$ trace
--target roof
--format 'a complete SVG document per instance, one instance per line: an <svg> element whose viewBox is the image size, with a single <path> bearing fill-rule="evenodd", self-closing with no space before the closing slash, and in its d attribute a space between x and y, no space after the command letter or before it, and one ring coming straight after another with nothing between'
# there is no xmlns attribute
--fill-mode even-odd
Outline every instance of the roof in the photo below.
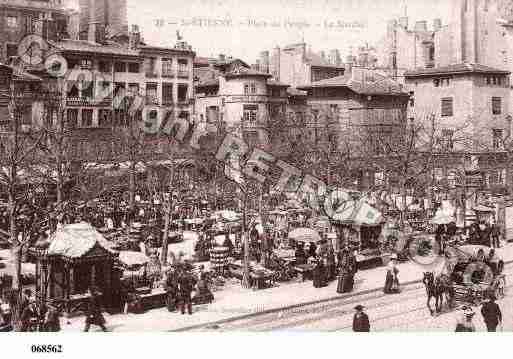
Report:
<svg viewBox="0 0 513 359"><path fill-rule="evenodd" d="M306 56L306 60L311 66L316 67L328 67L341 69L345 69L345 66L342 64L338 66L328 62L327 59L323 58L318 54L312 51L307 51Z"/></svg>
<svg viewBox="0 0 513 359"><path fill-rule="evenodd" d="M406 71L404 75L406 77L425 77L442 75L455 74L464 74L468 73L485 74L510 74L509 71L502 70L479 64L463 63L441 67L433 68L419 69L412 71Z"/></svg>
<svg viewBox="0 0 513 359"><path fill-rule="evenodd" d="M268 78L267 83L269 86L286 87L290 87L290 85L276 80L274 79L269 79Z"/></svg>
<svg viewBox="0 0 513 359"><path fill-rule="evenodd" d="M51 242L47 252L48 256L61 256L72 259L80 258L85 256L97 245L104 249L109 253L114 254L115 252L111 249L108 241L88 223L82 223L66 225L58 229L50 238Z"/></svg>
<svg viewBox="0 0 513 359"><path fill-rule="evenodd" d="M255 70L250 68L240 67L238 70L234 71L227 72L225 75L226 78L232 78L250 76L262 77L266 77L270 78L273 76L269 74Z"/></svg>
<svg viewBox="0 0 513 359"><path fill-rule="evenodd" d="M306 90L314 88L347 88L358 94L371 95L408 95L403 90L400 84L387 77L377 73L373 74L375 81L368 81L364 82L356 80L353 78L352 74L348 74L315 82L310 85L302 86L298 87L299 90Z"/></svg>
<svg viewBox="0 0 513 359"><path fill-rule="evenodd" d="M214 86L219 84L219 80L220 72L217 70L213 68L207 67L201 67L199 68L195 68L194 71L194 77L198 79L198 86Z"/></svg>
<svg viewBox="0 0 513 359"><path fill-rule="evenodd" d="M180 48L170 47L153 46L149 45L143 45L138 48L142 51L154 52L175 53L180 53L186 55L195 55L194 51Z"/></svg>
<svg viewBox="0 0 513 359"><path fill-rule="evenodd" d="M49 41L49 44L64 52L76 52L109 55L114 56L133 57L140 58L140 53L136 50L132 50L123 46L112 43L104 45L98 43L81 40L63 40L58 42Z"/></svg>

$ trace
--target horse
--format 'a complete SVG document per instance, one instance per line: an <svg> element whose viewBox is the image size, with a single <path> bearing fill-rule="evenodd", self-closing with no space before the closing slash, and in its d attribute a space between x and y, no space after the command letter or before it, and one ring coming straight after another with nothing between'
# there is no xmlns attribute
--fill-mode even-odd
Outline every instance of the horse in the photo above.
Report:
<svg viewBox="0 0 513 359"><path fill-rule="evenodd" d="M444 297L449 306L452 307L453 297L453 293L450 279L447 275L443 274L437 276L432 272L424 272L423 283L425 285L427 296L427 306L433 316L435 312L434 312L431 306L431 300L434 296L436 302L435 306L436 313L440 313L442 309Z"/></svg>

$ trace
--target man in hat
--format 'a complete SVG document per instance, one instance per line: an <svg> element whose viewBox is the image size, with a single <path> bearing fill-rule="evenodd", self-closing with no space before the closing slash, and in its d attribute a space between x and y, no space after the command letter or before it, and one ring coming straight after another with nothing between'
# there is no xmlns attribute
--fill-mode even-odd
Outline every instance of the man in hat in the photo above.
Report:
<svg viewBox="0 0 513 359"><path fill-rule="evenodd" d="M502 314L499 306L496 302L496 298L494 294L489 294L489 301L485 302L482 306L481 311L484 321L487 327L487 332L495 332L498 325L501 324L502 326Z"/></svg>
<svg viewBox="0 0 513 359"><path fill-rule="evenodd" d="M365 307L361 305L358 305L354 308L356 312L353 318L353 332L370 332L370 324L368 316L364 311Z"/></svg>

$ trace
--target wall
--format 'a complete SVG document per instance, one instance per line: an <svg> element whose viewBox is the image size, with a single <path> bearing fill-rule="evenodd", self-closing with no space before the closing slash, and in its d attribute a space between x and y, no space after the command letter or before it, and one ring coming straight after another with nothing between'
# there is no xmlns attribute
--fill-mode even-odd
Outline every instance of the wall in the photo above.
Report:
<svg viewBox="0 0 513 359"><path fill-rule="evenodd" d="M423 78L407 79L406 83L409 91L414 91L415 105L414 111L415 120L423 122L426 128L432 128L430 115L434 114L436 119L435 126L438 132L444 129L455 129L459 137L465 137L465 147L461 142L457 149L476 150L477 143L483 143L491 149L492 128L505 128L505 118L509 112L509 88L490 86L483 84L484 78L477 75L453 76L449 86L434 87L433 78ZM453 117L441 117L441 100L445 97L453 97ZM492 96L502 97L502 115L494 117L491 113L491 100Z"/></svg>

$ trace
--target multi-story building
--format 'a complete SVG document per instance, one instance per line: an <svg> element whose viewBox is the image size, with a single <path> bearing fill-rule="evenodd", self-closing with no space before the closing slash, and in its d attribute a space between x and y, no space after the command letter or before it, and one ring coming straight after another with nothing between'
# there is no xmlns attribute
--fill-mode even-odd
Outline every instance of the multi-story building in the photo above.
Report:
<svg viewBox="0 0 513 359"><path fill-rule="evenodd" d="M200 121L217 124L222 123L229 127L240 128L249 144L267 146L269 145L268 133L269 129L269 121L286 111L288 85L270 79L272 75L251 69L249 65L238 59L225 61L220 61L208 68L197 69L196 74L198 81L196 88L195 109Z"/></svg>
<svg viewBox="0 0 513 359"><path fill-rule="evenodd" d="M146 99L145 117L158 120L161 124L169 112L173 110L174 118L181 118L192 119L194 99L194 76L193 65L195 54L191 47L184 42L180 42L174 47L159 47L144 45L139 47L140 54L144 59L144 82L143 86Z"/></svg>
<svg viewBox="0 0 513 359"><path fill-rule="evenodd" d="M400 135L407 124L407 104L410 96L403 90L402 85L375 71L357 67L353 67L351 74L315 82L310 85L298 87L307 92L307 102L310 112L307 116L307 134L311 137L309 141L331 143L331 150L341 153L350 153L352 159L356 160L361 157L369 159L378 156L385 156L387 146L394 147L394 143L401 141ZM372 167L372 160L360 165L368 168L361 168L372 174L365 177L372 178L377 169Z"/></svg>
<svg viewBox="0 0 513 359"><path fill-rule="evenodd" d="M378 43L376 47L377 67L386 70L389 75L404 83L404 71L420 68L429 68L434 66L435 60L435 48L434 37L437 32L441 31L442 24L440 19L433 20L433 29L428 29L427 21L419 21L415 23L413 29L409 27L409 18L405 16L388 22L386 34Z"/></svg>
<svg viewBox="0 0 513 359"><path fill-rule="evenodd" d="M47 38L55 40L66 36L68 10L65 8L63 0L2 0L0 3L0 61L7 63L10 58L18 56L18 45L24 37L30 34L35 34Z"/></svg>
<svg viewBox="0 0 513 359"><path fill-rule="evenodd" d="M474 156L479 162L479 169L487 171L490 184L505 184L505 164L503 140L511 135L510 96L510 72L481 65L464 63L455 65L405 72L406 83L414 98L414 118L426 128L428 133L433 133L438 143L437 150L452 155L443 157L438 163L450 172L462 161L462 157Z"/></svg>
<svg viewBox="0 0 513 359"><path fill-rule="evenodd" d="M259 71L271 74L275 80L289 84L293 88L303 85L307 85L313 82L342 75L344 74L345 68L342 63L340 54L338 50L331 50L328 56L322 54L317 54L312 51L307 49L307 44L304 42L283 47L283 48L276 47L271 52L265 51L260 54L259 63Z"/></svg>
<svg viewBox="0 0 513 359"><path fill-rule="evenodd" d="M128 30L128 21L127 4L126 0L80 0L80 23L79 25L80 39L86 40L89 36L88 32L92 30L91 24L95 24L100 31L107 31L109 37L127 36Z"/></svg>

